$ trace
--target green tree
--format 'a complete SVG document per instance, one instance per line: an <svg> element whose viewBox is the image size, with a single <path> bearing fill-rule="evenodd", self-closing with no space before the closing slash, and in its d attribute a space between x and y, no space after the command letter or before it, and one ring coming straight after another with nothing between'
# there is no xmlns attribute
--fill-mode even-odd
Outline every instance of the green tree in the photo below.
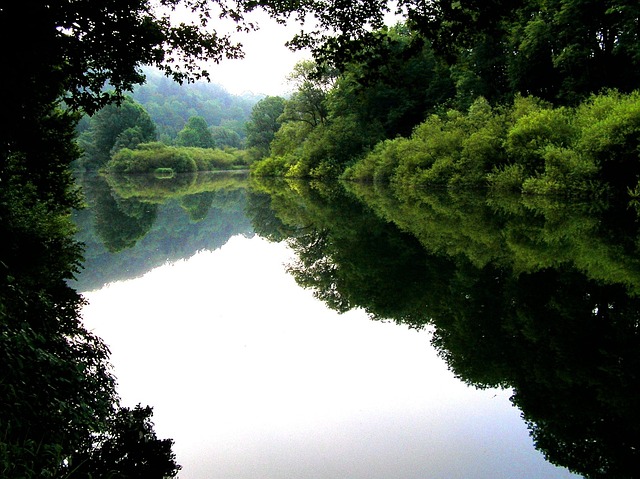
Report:
<svg viewBox="0 0 640 479"><path fill-rule="evenodd" d="M591 0L519 0L515 1L495 0L480 2L445 0L432 1L408 0L399 3L395 12L405 18L408 28L431 43L437 55L452 67L460 101L459 106L465 108L479 95L492 101L503 101L517 93L539 95L546 99L565 104L574 103L607 87L629 92L640 85L640 49L638 23L640 8L635 0L611 0L595 2ZM379 48L384 41L377 31L383 28L385 14L389 13L389 3L363 0L355 3L302 3L298 10L313 15L320 27L301 32L290 43L301 48L311 48L318 61L327 61L343 70L354 58L357 62L368 53L385 52ZM380 60L387 61L383 53Z"/></svg>
<svg viewBox="0 0 640 479"><path fill-rule="evenodd" d="M237 148L241 148L243 145L243 140L237 132L225 126L214 126L210 128L213 144L215 148L222 149L226 147Z"/></svg>
<svg viewBox="0 0 640 479"><path fill-rule="evenodd" d="M90 170L98 169L106 164L114 153L123 148L134 148L139 144L156 140L156 127L146 110L138 103L127 96L121 104L110 104L101 109L91 118L88 131L81 138L81 143L85 150L85 154L81 164L85 169Z"/></svg>
<svg viewBox="0 0 640 479"><path fill-rule="evenodd" d="M326 123L328 112L326 101L328 92L334 83L337 72L327 67L323 67L312 61L304 60L296 64L292 72L288 77L288 82L294 87L294 92L285 104L282 121L293 121L306 123L313 128Z"/></svg>
<svg viewBox="0 0 640 479"><path fill-rule="evenodd" d="M244 125L247 133L247 147L255 149L259 157L263 157L268 155L270 150L270 145L274 138L275 133L279 130L281 123L280 117L284 111L285 100L281 97L275 96L269 96L259 101L253 108L249 121Z"/></svg>
<svg viewBox="0 0 640 479"><path fill-rule="evenodd" d="M175 144L179 146L187 146L205 148L212 148L215 146L213 137L205 119L199 116L192 116L189 119L183 129L179 131L176 139Z"/></svg>

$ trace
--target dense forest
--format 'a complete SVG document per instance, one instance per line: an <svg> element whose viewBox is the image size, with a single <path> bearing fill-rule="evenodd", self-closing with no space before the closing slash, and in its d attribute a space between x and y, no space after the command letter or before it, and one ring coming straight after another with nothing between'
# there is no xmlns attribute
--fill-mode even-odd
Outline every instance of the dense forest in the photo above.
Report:
<svg viewBox="0 0 640 479"><path fill-rule="evenodd" d="M361 33L358 41L342 36L322 45L315 62L302 63L293 74L299 89L283 103L271 103L273 114L280 113L263 141L264 159L253 166L255 175L297 178L332 178L389 183L399 188L431 186L461 188L478 187L541 194L588 196L611 192L638 195L638 150L640 143L640 97L633 91L640 87L640 52L639 7L633 2L616 1L600 2L494 2L479 4L472 2L431 2L421 14L411 2L409 21L394 27ZM364 20L368 13L344 11L346 18Z"/></svg>
<svg viewBox="0 0 640 479"><path fill-rule="evenodd" d="M515 1L423 0L333 2L267 0L256 2L237 0L161 0L164 10L150 1L35 1L2 3L0 23L17 27L0 29L0 43L4 45L0 90L4 92L0 138L0 233L5 242L0 259L0 477L62 477L174 477L180 468L172 451L172 441L155 436L151 406L125 407L121 404L105 343L84 327L81 314L85 298L69 284L82 266L82 247L74 238L71 211L84 203L71 168L102 169L119 152L162 176L172 176L174 169L153 162L163 148L196 148L178 156L190 173L213 163L204 150L219 150L232 156L231 166L247 165L259 154L267 157L254 165L254 174L384 180L400 187L430 185L480 185L531 192L572 194L620 192L638 199L638 146L640 139L640 109L635 91L640 85L640 7L637 0L519 0ZM291 75L297 90L288 98L266 98L253 106L246 129L248 154L236 149L245 102L232 105L213 93L193 89L208 98L178 119L161 121L159 89L140 90L138 99L127 98L145 79L145 66L152 66L173 81L188 83L211 77L202 64L242 57L242 47L230 35L214 30L219 19L233 21L237 31L251 31L256 27L245 15L258 8L285 22L308 21L289 46L310 49L315 61L301 64ZM553 277L543 271L494 284L495 311L504 311L513 327L501 337L521 336L533 360L551 358L533 340L550 336L561 342L591 330L594 338L612 323L596 313L594 322L562 331L562 320L531 331L531 312L540 317L561 318L564 297L556 295L576 276L569 270ZM593 441L570 427L569 433L541 428L537 439L582 460ZM464 291L497 278L485 272L463 275L469 263L434 264L434 271L447 273L438 284ZM607 372L637 364L632 357L603 355L593 361L604 361L604 378L591 390L598 400L619 377ZM541 287L537 297L523 298L524 312L510 310L509 281L526 282L533 277ZM634 423L627 396L615 398L624 413L612 421L585 425L587 431ZM544 424L568 411L542 407L546 401L523 404L528 416ZM624 343L626 352L637 350L637 321L607 332ZM495 365L523 390L533 385L525 373L513 370L497 355ZM636 304L619 299L619 287L602 293L603 303L638 312ZM607 467L607 449L598 452L595 477L623 477ZM300 242L300 250L315 245L334 247L342 243L311 237ZM193 21L176 22L168 12L175 8L193 12ZM404 20L393 29L383 25L388 13L395 13ZM434 303L434 321L456 320ZM594 300L569 288L587 312ZM459 338L442 337L443 348L449 351ZM636 442L618 464L637 457ZM559 372L565 380L581 365ZM615 439L621 429L600 431ZM581 377L560 390L568 393Z"/></svg>
<svg viewBox="0 0 640 479"><path fill-rule="evenodd" d="M185 83L181 85L153 70L145 70L145 83L134 88L131 97L145 109L156 126L159 142L170 143L174 141L191 117L202 117L211 131L215 147L225 146L240 147L245 136L244 124L248 119L254 104L262 97L245 94L241 96L232 95L219 85L202 81L193 83Z"/></svg>

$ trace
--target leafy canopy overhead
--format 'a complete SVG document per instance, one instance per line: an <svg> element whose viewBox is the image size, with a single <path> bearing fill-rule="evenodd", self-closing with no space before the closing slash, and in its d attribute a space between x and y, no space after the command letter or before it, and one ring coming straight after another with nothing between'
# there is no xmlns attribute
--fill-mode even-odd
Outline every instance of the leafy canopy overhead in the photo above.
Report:
<svg viewBox="0 0 640 479"><path fill-rule="evenodd" d="M0 21L5 25L18 24L29 18L29 30L3 29L0 35L3 44L12 46L3 62L3 83L19 92L27 84L33 85L47 83L50 90L48 98L65 95L68 105L91 113L133 86L144 81L144 76L140 69L141 65L153 65L179 82L208 78L209 74L200 64L204 60L218 62L225 58L238 58L242 56L241 46L232 41L229 34L220 34L211 26L214 18L230 18L239 30L250 30L255 26L243 18L243 12L254 8L241 2L218 0L210 2L199 0L110 0L81 0L54 2L47 0L37 0L28 2L4 2L0 10ZM114 93L104 92L105 85L112 87Z"/></svg>

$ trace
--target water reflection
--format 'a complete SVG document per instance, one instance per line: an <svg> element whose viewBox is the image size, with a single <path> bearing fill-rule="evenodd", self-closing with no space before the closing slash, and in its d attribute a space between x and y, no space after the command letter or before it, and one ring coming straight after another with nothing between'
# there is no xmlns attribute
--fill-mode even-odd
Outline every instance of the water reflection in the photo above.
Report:
<svg viewBox="0 0 640 479"><path fill-rule="evenodd" d="M146 176L91 176L81 179L88 208L77 212L75 219L80 228L79 239L85 246L84 270L78 277L77 287L82 291L94 290L108 283L137 277L167 262L189 257L203 249L214 250L225 244L232 235L253 235L251 224L244 212L247 203L246 174L234 173L218 173L187 177L188 181L178 176L175 184Z"/></svg>
<svg viewBox="0 0 640 479"><path fill-rule="evenodd" d="M115 272L121 269L118 256L155 258L150 267L171 261L134 281L118 282L91 294L87 317L112 347L120 381L132 401L156 405L157 430L175 439L186 477L204 477L215 471L225 477L399 477L449 477L564 477L569 474L546 463L533 451L526 427L550 462L595 476L632 477L637 457L638 286L637 223L634 213L597 204L580 205L528 199L409 192L403 196L365 186L237 181L225 186L210 179L191 179L184 184L154 189L137 180L115 182L106 190L117 205L137 200L137 208L119 207L120 212L140 212L150 205L156 208L155 218L133 245L111 255ZM194 228L214 218L228 229L220 235L213 227L184 237L220 238L218 242L192 248L174 228L180 216ZM127 278L104 275L94 284ZM431 334L434 350L424 347ZM517 408L507 406L510 393ZM172 210L174 220L163 219Z"/></svg>
<svg viewBox="0 0 640 479"><path fill-rule="evenodd" d="M341 477L386 479L400 474L407 478L440 477L566 477L555 472L535 451L517 411L508 405L508 391L477 391L454 379L432 349L426 348L427 335L388 323L370 321L361 310L339 315L327 309L306 291L296 287L293 278L285 273L281 263L291 260L291 252L281 244L235 236L216 252L202 251L189 259L156 268L139 279L116 283L88 295L87 320L111 346L121 393L126 401L153 404L156 429L163 437L173 437L184 478Z"/></svg>
<svg viewBox="0 0 640 479"><path fill-rule="evenodd" d="M314 289L316 296L338 311L362 306L373 318L387 318L416 327L434 326L433 343L454 373L464 381L479 388L497 386L514 388L513 403L521 409L539 449L553 462L582 473L631 478L638 458L637 375L640 347L638 334L640 267L637 257L637 219L634 212L607 209L604 205L580 205L508 198L485 198L480 195L416 192L397 196L351 184L352 198L339 187L298 183L287 187L264 184L262 189L274 192L274 204L285 224L306 226L291 242L299 258L291 269L299 284Z"/></svg>

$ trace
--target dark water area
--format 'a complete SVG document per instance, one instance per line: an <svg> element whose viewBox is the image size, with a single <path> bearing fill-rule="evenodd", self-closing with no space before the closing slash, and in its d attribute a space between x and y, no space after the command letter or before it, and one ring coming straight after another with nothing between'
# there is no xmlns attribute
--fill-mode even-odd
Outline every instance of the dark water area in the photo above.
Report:
<svg viewBox="0 0 640 479"><path fill-rule="evenodd" d="M210 174L169 180L140 177L90 178L83 182L89 208L78 213L79 239L86 244L86 265L76 284L89 300L84 321L108 342L124 400L154 404L157 431L174 439L183 477L488 477L571 477L570 471L596 477L634 477L639 445L638 397L640 290L637 211L606 202L574 203L545 198L497 197L481 192L394 191L372 185L258 180L239 174Z"/></svg>

